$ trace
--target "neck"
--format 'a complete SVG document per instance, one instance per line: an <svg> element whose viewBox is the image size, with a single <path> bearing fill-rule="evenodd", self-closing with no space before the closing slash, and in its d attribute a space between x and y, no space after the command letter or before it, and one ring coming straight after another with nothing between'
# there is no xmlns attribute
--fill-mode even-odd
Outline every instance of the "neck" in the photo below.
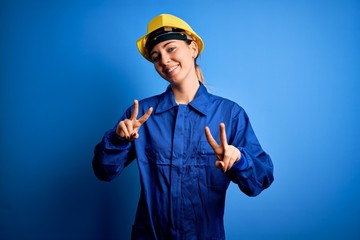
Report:
<svg viewBox="0 0 360 240"><path fill-rule="evenodd" d="M180 85L173 85L171 86L174 94L175 100L177 104L187 104L191 102L194 99L200 85L199 81L197 79L186 84Z"/></svg>

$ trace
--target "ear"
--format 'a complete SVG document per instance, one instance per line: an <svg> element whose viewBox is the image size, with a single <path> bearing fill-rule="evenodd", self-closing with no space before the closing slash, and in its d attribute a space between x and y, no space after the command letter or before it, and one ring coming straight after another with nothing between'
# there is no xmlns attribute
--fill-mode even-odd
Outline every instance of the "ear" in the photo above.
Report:
<svg viewBox="0 0 360 240"><path fill-rule="evenodd" d="M192 57L195 59L198 55L198 46L196 42L195 41L191 41L191 44L190 42L189 47L191 51Z"/></svg>

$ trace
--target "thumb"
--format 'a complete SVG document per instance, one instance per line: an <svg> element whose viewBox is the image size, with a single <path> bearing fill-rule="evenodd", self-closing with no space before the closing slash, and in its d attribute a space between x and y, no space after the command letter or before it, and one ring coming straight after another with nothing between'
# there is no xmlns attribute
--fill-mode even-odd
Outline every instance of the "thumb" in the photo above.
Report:
<svg viewBox="0 0 360 240"><path fill-rule="evenodd" d="M221 161L217 160L215 164L215 165L218 169L222 169L224 167L224 163Z"/></svg>

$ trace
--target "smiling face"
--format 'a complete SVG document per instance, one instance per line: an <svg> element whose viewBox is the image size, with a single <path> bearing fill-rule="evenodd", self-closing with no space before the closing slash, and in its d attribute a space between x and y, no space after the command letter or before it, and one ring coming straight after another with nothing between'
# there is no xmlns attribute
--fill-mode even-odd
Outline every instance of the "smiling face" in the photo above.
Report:
<svg viewBox="0 0 360 240"><path fill-rule="evenodd" d="M156 44L150 53L150 57L154 65L156 70L160 76L174 85L185 83L188 81L193 81L197 79L195 68L195 59L198 53L198 48L195 42L192 41L188 43L182 40L168 40Z"/></svg>

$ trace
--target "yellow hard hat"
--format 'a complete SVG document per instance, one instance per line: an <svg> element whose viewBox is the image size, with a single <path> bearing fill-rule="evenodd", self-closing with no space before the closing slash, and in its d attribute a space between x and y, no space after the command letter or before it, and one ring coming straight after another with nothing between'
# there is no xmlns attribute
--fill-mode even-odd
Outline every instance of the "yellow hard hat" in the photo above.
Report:
<svg viewBox="0 0 360 240"><path fill-rule="evenodd" d="M204 44L201 38L195 32L186 22L179 18L173 15L167 14L160 14L151 20L148 25L147 33L143 36L137 41L137 47L139 51L147 60L151 61L146 45L150 34L159 29L164 28L163 32L179 32L179 30L185 33L187 38L192 40L196 42L198 46L199 54L201 53L204 47ZM181 37L176 39L182 39Z"/></svg>

